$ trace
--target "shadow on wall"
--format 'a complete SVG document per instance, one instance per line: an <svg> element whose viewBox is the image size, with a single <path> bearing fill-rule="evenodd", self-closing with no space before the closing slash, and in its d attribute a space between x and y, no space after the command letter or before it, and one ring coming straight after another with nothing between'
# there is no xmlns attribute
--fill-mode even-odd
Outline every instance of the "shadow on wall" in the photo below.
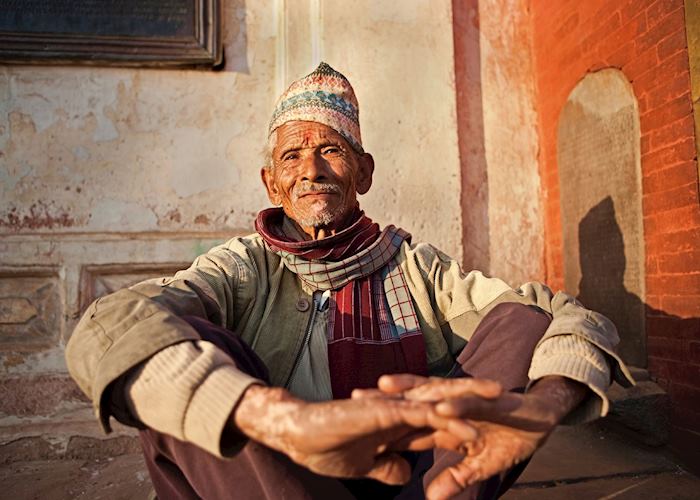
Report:
<svg viewBox="0 0 700 500"><path fill-rule="evenodd" d="M607 197L589 210L579 223L579 242L581 274L578 299L588 308L601 312L612 320L618 327L621 340L619 352L625 360L627 354L642 346L646 354L647 331L653 346L649 363L657 383L671 395L671 425L681 432L674 437L674 429L671 430L671 446L687 456L696 456L698 451L684 450L688 445L683 437L685 429L694 427L692 423L700 413L700 402L693 397L693 389L685 389L694 384L692 366L682 359L685 339L696 338L700 328L700 317L681 318L650 306L639 297L625 288L624 279L626 263L624 242L622 232L616 220L614 203L611 197Z"/></svg>
<svg viewBox="0 0 700 500"><path fill-rule="evenodd" d="M487 273L490 268L490 252L488 198L488 183L483 120L483 102L481 86L480 32L479 23L479 0L452 0L453 28L457 123L461 178L460 202L463 221L462 247L463 249L463 269L479 269Z"/></svg>
<svg viewBox="0 0 700 500"><path fill-rule="evenodd" d="M687 338L687 334L700 329L700 318L681 318L650 306L635 294L628 291L624 284L624 278L626 263L624 242L622 232L616 220L614 203L611 197L607 197L591 209L579 222L579 250L581 273L578 299L588 308L601 312L613 321L618 327L621 339L620 350L624 360L625 354L641 346L646 352L646 332L651 330L654 337L671 341ZM662 385L667 385L670 373L662 373L656 370ZM670 344L668 349L654 349L652 356L657 352L662 354L671 350ZM666 331L659 331L657 324L666 326Z"/></svg>
<svg viewBox="0 0 700 500"><path fill-rule="evenodd" d="M625 246L622 231L616 219L615 207L612 198L608 196L588 211L579 223L579 254L581 274L578 298L586 307L604 314L617 326L621 340L618 349L625 362L640 365L646 362L645 305L637 295L627 290L624 281L626 267Z"/></svg>

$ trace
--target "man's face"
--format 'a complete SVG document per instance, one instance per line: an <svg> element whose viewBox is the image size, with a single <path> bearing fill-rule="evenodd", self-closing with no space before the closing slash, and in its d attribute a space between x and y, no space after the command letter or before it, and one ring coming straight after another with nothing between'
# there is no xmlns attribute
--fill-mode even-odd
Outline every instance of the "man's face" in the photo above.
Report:
<svg viewBox="0 0 700 500"><path fill-rule="evenodd" d="M287 216L294 220L307 234L316 235L313 229L323 228L334 231L342 228L355 207L357 193L364 194L371 185L373 162L370 154L359 155L340 134L328 126L315 122L293 121L280 126L276 131L276 142L272 151L272 167L262 169L261 174L271 202L276 205L281 204Z"/></svg>

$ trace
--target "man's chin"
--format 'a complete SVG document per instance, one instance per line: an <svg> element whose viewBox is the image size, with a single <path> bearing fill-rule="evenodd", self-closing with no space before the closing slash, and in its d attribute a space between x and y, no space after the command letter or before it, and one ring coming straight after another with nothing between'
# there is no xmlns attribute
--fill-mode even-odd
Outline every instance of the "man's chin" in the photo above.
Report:
<svg viewBox="0 0 700 500"><path fill-rule="evenodd" d="M299 216L293 218L300 226L310 228L335 228L337 225L342 224L344 217L344 213L339 210L321 210L316 212Z"/></svg>
<svg viewBox="0 0 700 500"><path fill-rule="evenodd" d="M338 221L338 217L334 217L333 214L320 214L312 216L306 217L296 220L297 223L303 227L324 228L330 227L334 227Z"/></svg>

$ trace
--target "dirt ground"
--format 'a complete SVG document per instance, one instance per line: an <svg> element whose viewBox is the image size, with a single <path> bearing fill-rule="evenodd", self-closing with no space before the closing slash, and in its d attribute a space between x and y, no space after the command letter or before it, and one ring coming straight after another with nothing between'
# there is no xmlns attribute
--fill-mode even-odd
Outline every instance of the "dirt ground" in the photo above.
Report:
<svg viewBox="0 0 700 500"><path fill-rule="evenodd" d="M11 500L53 500L74 499L111 500L134 500L147 499L151 490L151 483L140 454L130 454L111 458L84 460L76 460L72 459L17 462L3 466L0 470L0 498Z"/></svg>

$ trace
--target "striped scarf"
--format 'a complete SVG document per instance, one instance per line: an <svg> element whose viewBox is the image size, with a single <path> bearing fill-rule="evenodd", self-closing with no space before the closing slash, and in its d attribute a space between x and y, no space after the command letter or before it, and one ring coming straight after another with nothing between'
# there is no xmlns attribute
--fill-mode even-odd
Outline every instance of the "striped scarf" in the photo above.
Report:
<svg viewBox="0 0 700 500"><path fill-rule="evenodd" d="M293 241L283 234L281 227L284 215L281 208L260 211L256 221L256 229L271 251L281 256L285 265L313 290L332 290L327 334L329 366L333 395L336 399L349 397L354 388L376 387L378 378L383 374L400 373L427 374L426 354L422 334L403 272L394 258L404 240L410 241L410 234L391 225L382 230L357 208L354 221L349 227L328 238L310 241Z"/></svg>

